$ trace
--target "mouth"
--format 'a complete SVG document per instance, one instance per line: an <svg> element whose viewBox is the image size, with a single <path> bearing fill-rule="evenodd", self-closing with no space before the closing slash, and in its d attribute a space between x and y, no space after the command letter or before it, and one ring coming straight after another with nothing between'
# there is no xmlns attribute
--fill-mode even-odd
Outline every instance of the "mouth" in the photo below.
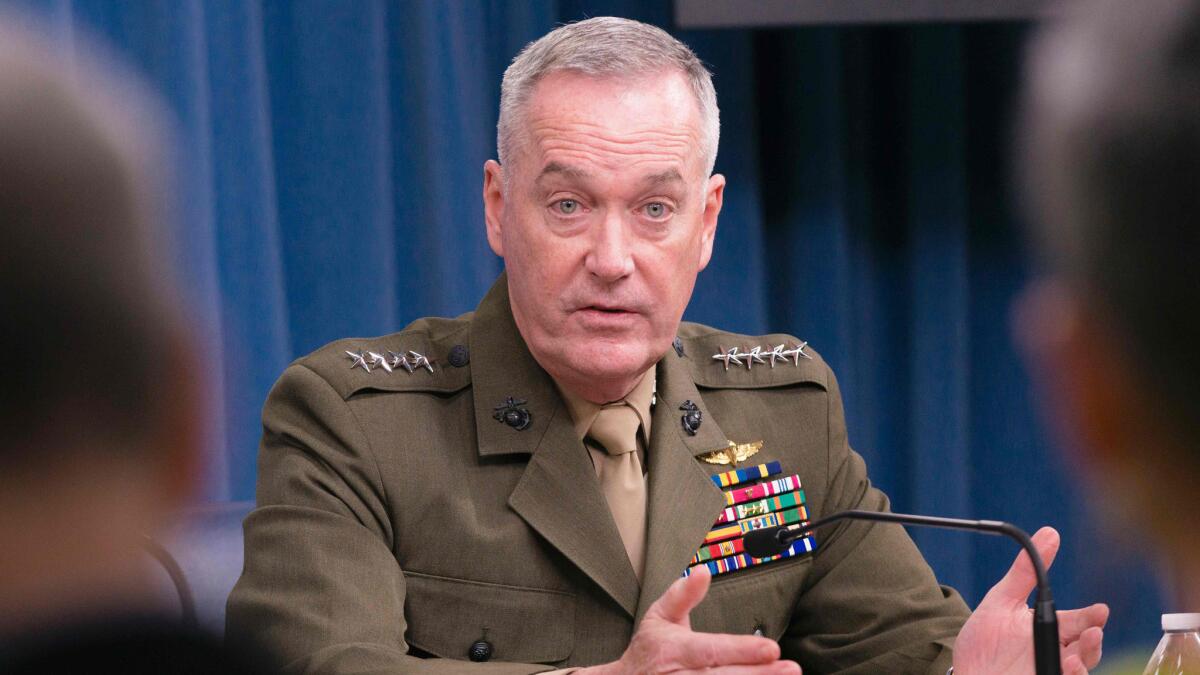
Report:
<svg viewBox="0 0 1200 675"><path fill-rule="evenodd" d="M575 314L586 325L594 329L613 330L627 325L637 317L639 313L631 308L607 305L585 305L575 310Z"/></svg>
<svg viewBox="0 0 1200 675"><path fill-rule="evenodd" d="M581 311L595 312L614 315L637 313L632 310L622 307L618 307L594 305L590 305L581 308Z"/></svg>

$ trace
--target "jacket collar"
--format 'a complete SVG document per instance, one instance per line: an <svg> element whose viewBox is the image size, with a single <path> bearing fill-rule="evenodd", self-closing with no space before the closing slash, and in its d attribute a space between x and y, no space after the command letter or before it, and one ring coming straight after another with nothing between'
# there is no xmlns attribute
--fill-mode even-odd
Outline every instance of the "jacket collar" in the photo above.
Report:
<svg viewBox="0 0 1200 675"><path fill-rule="evenodd" d="M707 408L694 381L686 358L669 349L658 365L657 404L654 413L654 433L648 453L648 523L645 570L635 619L639 622L651 604L682 574L725 505L725 498L710 478L710 473L694 456L726 446L728 440ZM689 400L701 410L702 421L695 435L687 433L682 424L683 406Z"/></svg>
<svg viewBox="0 0 1200 675"><path fill-rule="evenodd" d="M509 505L536 531L598 585L631 616L639 620L651 603L682 573L725 504L722 494L693 456L725 446L727 440L700 396L686 359L670 349L657 365L657 404L653 412L653 432L648 454L648 524L645 572L640 588L584 447L576 433L570 415L550 376L533 359L512 318L506 276L502 274L477 308L471 327L472 383L479 454L483 457L508 454L530 454L529 464L509 498ZM493 419L494 409L510 397L522 401L531 415L529 426L521 431ZM681 422L685 400L700 408L703 422L695 436L685 432Z"/></svg>
<svg viewBox="0 0 1200 675"><path fill-rule="evenodd" d="M550 376L534 360L512 319L506 276L502 274L478 307L472 323L470 339L473 371L472 382L478 445L480 457L513 454L532 455L507 503L538 534L583 572L632 617L636 611L639 592L638 581L598 483L588 453L574 431L572 420ZM518 429L493 419L496 406L501 406L510 396L532 415L526 428Z"/></svg>
<svg viewBox="0 0 1200 675"><path fill-rule="evenodd" d="M562 401L551 378L534 359L518 330L511 312L506 273L502 273L480 303L473 317L470 338L473 399L474 403L478 450L481 457L510 454L533 454L549 429L551 419L557 414L565 414ZM519 431L494 418L497 407L503 407L508 398L523 402L520 407L530 412L530 426Z"/></svg>

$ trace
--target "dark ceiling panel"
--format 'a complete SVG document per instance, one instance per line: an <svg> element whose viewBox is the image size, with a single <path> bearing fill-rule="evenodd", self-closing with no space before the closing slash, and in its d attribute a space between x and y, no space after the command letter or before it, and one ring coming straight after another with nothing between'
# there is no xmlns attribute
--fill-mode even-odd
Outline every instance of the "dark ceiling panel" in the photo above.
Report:
<svg viewBox="0 0 1200 675"><path fill-rule="evenodd" d="M780 27L801 25L1019 20L1039 19L1052 15L1063 6L1062 0L675 0L675 21L678 28Z"/></svg>

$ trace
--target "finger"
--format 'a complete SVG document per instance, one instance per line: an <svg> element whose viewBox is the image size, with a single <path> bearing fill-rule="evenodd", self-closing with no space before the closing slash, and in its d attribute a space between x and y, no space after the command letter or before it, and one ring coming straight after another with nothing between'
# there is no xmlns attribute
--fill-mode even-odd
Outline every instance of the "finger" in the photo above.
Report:
<svg viewBox="0 0 1200 675"><path fill-rule="evenodd" d="M672 645L674 653L668 661L675 663L679 669L696 669L746 665L766 665L777 661L780 656L780 649L778 644L772 640L756 636L701 633L690 633Z"/></svg>
<svg viewBox="0 0 1200 675"><path fill-rule="evenodd" d="M792 661L777 661L773 663L750 666L741 665L737 666L724 666L713 668L707 668L697 672L701 672L705 675L801 675L802 671L799 665Z"/></svg>
<svg viewBox="0 0 1200 675"><path fill-rule="evenodd" d="M1104 627L1109 617L1109 607L1104 604L1095 604L1089 607L1073 610L1058 611L1058 616L1060 640L1067 643L1077 639L1085 631L1093 627Z"/></svg>
<svg viewBox="0 0 1200 675"><path fill-rule="evenodd" d="M1063 660L1063 675L1088 675L1086 667L1078 657L1074 655Z"/></svg>
<svg viewBox="0 0 1200 675"><path fill-rule="evenodd" d="M711 575L706 567L701 566L689 576L677 580L647 610L646 619L658 618L668 622L685 626L690 626L688 618L690 612L704 598L711 581Z"/></svg>
<svg viewBox="0 0 1200 675"><path fill-rule="evenodd" d="M1005 575L987 594L994 600L1002 600L1015 604L1024 604L1036 585L1036 574L1028 554L1023 549L1018 555L1010 569ZM1032 537L1033 543L1047 569L1050 567L1060 547L1061 540L1057 531L1049 527L1042 527Z"/></svg>
<svg viewBox="0 0 1200 675"><path fill-rule="evenodd" d="M1066 645L1062 651L1064 659L1073 656L1078 657L1081 663L1088 669L1094 668L1099 664L1102 654L1103 630L1098 627L1092 627L1083 632L1077 640Z"/></svg>

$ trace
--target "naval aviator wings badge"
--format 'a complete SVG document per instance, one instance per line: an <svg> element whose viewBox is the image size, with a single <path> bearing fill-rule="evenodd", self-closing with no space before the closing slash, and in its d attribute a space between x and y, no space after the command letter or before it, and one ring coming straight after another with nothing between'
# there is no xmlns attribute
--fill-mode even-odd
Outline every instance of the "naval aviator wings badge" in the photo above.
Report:
<svg viewBox="0 0 1200 675"><path fill-rule="evenodd" d="M704 453L698 456L705 462L711 464L725 465L730 464L736 467L739 462L743 462L759 452L764 442L760 441L739 444L729 440L728 446Z"/></svg>
<svg viewBox="0 0 1200 675"><path fill-rule="evenodd" d="M771 461L753 466L737 468L737 464L758 453L764 445L762 441L741 444L730 441L728 446L699 456L702 460L711 464L733 465L734 469L710 476L716 486L723 489L726 505L682 575L687 576L704 565L714 576L813 552L817 547L813 534L797 540L781 554L764 558L753 558L744 551L744 535L753 530L784 525L799 526L809 522L805 494L798 474L784 475L780 461Z"/></svg>

